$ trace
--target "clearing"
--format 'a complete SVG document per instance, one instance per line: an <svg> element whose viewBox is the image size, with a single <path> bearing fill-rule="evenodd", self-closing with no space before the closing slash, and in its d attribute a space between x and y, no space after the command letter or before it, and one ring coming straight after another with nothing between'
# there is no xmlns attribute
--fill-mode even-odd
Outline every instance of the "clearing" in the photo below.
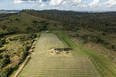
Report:
<svg viewBox="0 0 116 77"><path fill-rule="evenodd" d="M91 61L85 56L77 54L78 55L73 55L74 51L72 50L70 50L68 54L62 53L56 55L56 54L51 53L50 48L63 48L67 47L64 43L60 41L56 35L51 33L42 33L41 36L38 41L36 45L35 52L33 52L31 59L20 74L19 77L100 77L97 71Z"/></svg>

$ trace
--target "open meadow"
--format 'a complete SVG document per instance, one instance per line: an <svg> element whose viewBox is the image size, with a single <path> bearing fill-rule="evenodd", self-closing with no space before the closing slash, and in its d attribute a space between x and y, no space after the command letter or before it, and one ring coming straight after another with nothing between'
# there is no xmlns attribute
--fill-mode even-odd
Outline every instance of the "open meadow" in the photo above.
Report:
<svg viewBox="0 0 116 77"><path fill-rule="evenodd" d="M57 32L55 31L56 34L60 39L61 40L67 45L69 46L67 47L70 47L74 49L73 56L77 56L79 54L86 56L88 56L88 57L92 62L96 68L99 73L101 77L116 77L116 68L115 64L114 64L109 60L97 51L90 49L84 46L82 46L78 44L77 44L68 37L65 32L60 32L62 31L58 32L60 31Z"/></svg>
<svg viewBox="0 0 116 77"><path fill-rule="evenodd" d="M68 54L63 53L59 54L57 54L51 53L50 48L62 48L60 47L64 48L69 46L65 45L62 41L60 41L56 35L51 33L42 33L36 45L35 52L32 53L32 56L30 60L23 70L22 71L19 76L20 77L100 77L100 76L92 63L86 56L80 55L74 55L73 57L73 54L74 50L70 50Z"/></svg>

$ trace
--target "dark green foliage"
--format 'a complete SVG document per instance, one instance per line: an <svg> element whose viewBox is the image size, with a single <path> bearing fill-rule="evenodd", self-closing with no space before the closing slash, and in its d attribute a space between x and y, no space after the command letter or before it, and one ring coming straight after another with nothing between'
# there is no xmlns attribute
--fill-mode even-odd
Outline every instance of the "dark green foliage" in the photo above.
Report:
<svg viewBox="0 0 116 77"><path fill-rule="evenodd" d="M22 13L18 13L20 14L15 14L8 16L1 16L0 21L1 19L0 26L0 37L4 37L6 35L18 33L33 33L46 30L48 29L49 22L48 22L45 20L40 19L33 17L32 17L29 15Z"/></svg>
<svg viewBox="0 0 116 77"><path fill-rule="evenodd" d="M90 40L90 42L102 44L102 43L105 41L100 38L101 37L90 35L84 35L79 37L87 42L89 42Z"/></svg>
<svg viewBox="0 0 116 77"><path fill-rule="evenodd" d="M9 71L10 73L11 69L10 67L5 67L5 69L4 67L0 73L0 77L8 77Z"/></svg>
<svg viewBox="0 0 116 77"><path fill-rule="evenodd" d="M80 29L84 29L92 32L98 31L96 32L101 32L102 34L100 35L105 36L108 34L111 34L116 33L116 12L107 12L95 13L79 12L68 11L54 10L45 10L41 11L29 10L25 10L21 11L31 15L38 17L44 18L50 20L62 23L62 25L64 28L62 29L71 31L76 32ZM107 42L103 39L96 35L87 34L89 35L83 34L85 35L75 35L75 36L80 38L83 39L83 43L86 44L84 43L90 42L98 44L102 44L105 48L112 50L115 50L115 45L114 45L111 43ZM39 23L47 23L43 21L41 22ZM41 27L40 31L43 30ZM107 43L109 44L104 44ZM43 25L45 26L45 24ZM47 27L43 27L45 28Z"/></svg>
<svg viewBox="0 0 116 77"><path fill-rule="evenodd" d="M34 16L43 18L59 22L63 22L62 23L65 28L65 29L70 30L76 31L78 26L79 27L90 29L93 30L106 32L111 33L116 32L116 22L115 24L116 20L115 21L116 17L116 13L114 12L108 12L104 13L106 12L100 13L95 13L79 12L67 11L51 10L36 11L34 10L25 10L21 11L24 12Z"/></svg>
<svg viewBox="0 0 116 77"><path fill-rule="evenodd" d="M12 14L14 13L10 13L8 14L0 14L0 18L7 17L14 15L17 13ZM2 20L1 18L0 21ZM8 19L9 18L7 18L7 19Z"/></svg>
<svg viewBox="0 0 116 77"><path fill-rule="evenodd" d="M5 39L3 38L1 39L0 40L0 47L5 44Z"/></svg>
<svg viewBox="0 0 116 77"><path fill-rule="evenodd" d="M10 38L9 39L9 44L8 48L6 48L2 53L0 50L0 77L8 77L8 75L16 66L17 68L17 65L24 61L25 57L28 55L28 51L30 48L33 42L33 39L38 36L35 34L29 34L31 35L26 35L18 36Z"/></svg>
<svg viewBox="0 0 116 77"><path fill-rule="evenodd" d="M76 34L76 35L77 38L81 38L83 40L83 44L85 44L89 42L95 43L98 44L102 44L105 48L115 51L116 50L114 45L110 44L112 43L107 42L98 36L90 35L82 35Z"/></svg>
<svg viewBox="0 0 116 77"><path fill-rule="evenodd" d="M35 20L31 21L34 23L38 23L39 22Z"/></svg>
<svg viewBox="0 0 116 77"><path fill-rule="evenodd" d="M19 21L21 20L17 18L15 20ZM12 20L12 19L11 18L11 20Z"/></svg>
<svg viewBox="0 0 116 77"><path fill-rule="evenodd" d="M116 49L114 45L113 45L108 42L104 41L103 46L108 49L115 51Z"/></svg>
<svg viewBox="0 0 116 77"><path fill-rule="evenodd" d="M20 33L30 33L31 35L15 37L16 38L10 38L9 41L12 42L19 42L16 45L8 49L1 51L0 49L0 77L7 77L7 76L11 70L11 69L15 68L18 64L22 62L27 55L29 50L31 46L34 41L33 39L38 36L37 35L32 33L37 32L38 32L46 30L49 30L50 25L51 27L51 22L48 21L51 20L55 22L56 23L52 23L53 27L59 28L59 25L62 25L63 29L64 30L68 30L72 32L76 32L77 33L73 35L73 37L80 38L82 39L84 44L90 42L101 45L108 49L115 51L116 50L115 45L110 42L108 42L99 36L95 35L92 35L92 31L94 33L95 31L100 32L101 35L103 36L107 36L107 34L111 34L116 33L116 15L115 11L113 14L112 12L108 13L87 13L68 11L49 10L40 11L28 10L24 10L18 14L0 15L0 46L2 46L5 44L5 40L4 36L11 34ZM77 31L81 29L83 30L87 30L91 32L91 34L87 34L85 33L81 35ZM68 46L71 47L71 45L66 41L65 41ZM61 37L61 39L66 40L66 39ZM20 47L16 48L18 47L16 46L22 46ZM11 65L9 68L8 66L11 64ZM42 18L42 19L38 19L38 18ZM35 15L36 17L36 18L34 17ZM43 19L44 17L46 19ZM17 50L14 49L18 48L17 49ZM49 20L44 20L47 19ZM32 18L31 16L32 14ZM61 28L60 30L62 30ZM13 63L14 61L14 65ZM112 57L111 58L112 60Z"/></svg>
<svg viewBox="0 0 116 77"><path fill-rule="evenodd" d="M37 36L37 34L32 34L30 35L32 38L36 38Z"/></svg>
<svg viewBox="0 0 116 77"><path fill-rule="evenodd" d="M0 59L0 70L2 68L10 62L9 58L2 57L4 58L2 59Z"/></svg>

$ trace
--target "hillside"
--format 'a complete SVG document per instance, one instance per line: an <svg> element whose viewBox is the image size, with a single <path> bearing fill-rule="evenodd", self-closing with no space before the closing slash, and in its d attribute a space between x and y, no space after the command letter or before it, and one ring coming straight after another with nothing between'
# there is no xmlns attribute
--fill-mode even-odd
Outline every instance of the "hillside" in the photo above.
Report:
<svg viewBox="0 0 116 77"><path fill-rule="evenodd" d="M29 60L29 61L22 71L19 75L19 77L35 76L49 77L47 76L60 77L58 76L65 77L81 77L85 76L98 77L115 77L116 75L116 42L116 12L104 12L98 13L76 12L72 11L50 10L45 10L41 11L33 10L22 10L22 11L18 13L6 14L0 14L0 77L5 77L9 76L14 77L13 76L22 63L29 54L31 58ZM54 54L57 49L61 50L61 52ZM68 51L65 51L65 47L67 49L72 49ZM38 44L33 44L36 40ZM36 39L39 33L38 40ZM31 50L31 53L28 51ZM31 71L29 70L33 70L33 72Z"/></svg>
<svg viewBox="0 0 116 77"><path fill-rule="evenodd" d="M5 36L12 34L28 33L30 34L43 31L47 30L60 29L63 27L58 24L57 23L57 22L50 21L46 19L36 17L29 15L25 13L16 13L14 14L1 14L0 17L0 47L5 44ZM58 27L58 28L56 27L57 25Z"/></svg>
<svg viewBox="0 0 116 77"><path fill-rule="evenodd" d="M29 14L33 16L39 17L54 21L61 23L63 27L63 29L73 40L74 41L82 45L84 45L88 47L96 50L100 53L102 54L115 64L116 64L116 33L116 12L101 12L96 13L80 12L69 11L53 10L45 10L41 11L29 10L23 10L22 12Z"/></svg>
<svg viewBox="0 0 116 77"><path fill-rule="evenodd" d="M116 32L116 21L115 23L116 19L115 21L116 17L116 12L106 12L96 13L80 12L68 11L52 10L34 11L36 10L24 10L21 12L24 12L31 15L47 19L55 21L61 22L66 29L68 30L75 31L79 29L77 28L82 28L87 29L91 31L95 31L108 33L112 33Z"/></svg>
<svg viewBox="0 0 116 77"><path fill-rule="evenodd" d="M0 77L6 77L17 68L19 64L23 62L25 58L29 53L30 52L28 52L32 45L35 40L36 34L33 33L37 33L39 32L48 30L57 29L55 26L58 26L55 22L40 18L36 17L23 13L14 13L16 14L12 13L14 14L1 14L0 17Z"/></svg>
<svg viewBox="0 0 116 77"><path fill-rule="evenodd" d="M0 34L4 35L2 34L17 33L31 33L45 30L54 28L56 27L53 27L58 25L55 23L41 18L32 16L24 13L20 13L10 16L2 16L1 14L0 23Z"/></svg>

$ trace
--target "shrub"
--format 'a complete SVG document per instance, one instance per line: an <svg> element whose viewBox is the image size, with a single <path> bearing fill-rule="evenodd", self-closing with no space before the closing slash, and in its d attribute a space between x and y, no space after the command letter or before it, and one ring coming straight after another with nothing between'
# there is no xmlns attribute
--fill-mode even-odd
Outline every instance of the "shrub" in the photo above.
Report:
<svg viewBox="0 0 116 77"><path fill-rule="evenodd" d="M110 44L104 44L104 47L111 50L115 50L115 46Z"/></svg>
<svg viewBox="0 0 116 77"><path fill-rule="evenodd" d="M11 70L11 68L7 67L5 69L4 67L0 74L0 77L8 77L8 75Z"/></svg>
<svg viewBox="0 0 116 77"><path fill-rule="evenodd" d="M4 44L5 44L5 39L3 38L1 39L0 40L0 46Z"/></svg>
<svg viewBox="0 0 116 77"><path fill-rule="evenodd" d="M4 59L0 59L0 69L6 65L10 62L9 58L2 58Z"/></svg>

